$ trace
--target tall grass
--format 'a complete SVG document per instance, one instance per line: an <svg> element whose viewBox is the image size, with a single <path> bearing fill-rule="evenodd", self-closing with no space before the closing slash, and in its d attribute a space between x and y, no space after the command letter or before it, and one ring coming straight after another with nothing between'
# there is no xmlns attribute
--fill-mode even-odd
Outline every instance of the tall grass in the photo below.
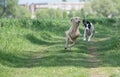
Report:
<svg viewBox="0 0 120 77"><path fill-rule="evenodd" d="M47 76L53 77L57 77L54 75L58 74L61 77L67 77L65 76L74 77L89 77L88 67L89 68L94 67L94 64L88 62L85 60L91 56L88 53L87 46L89 46L90 45L82 40L83 27L81 24L80 27L81 35L78 42L75 47L71 50L64 50L65 36L65 32L70 26L71 25L69 20L54 20L48 19L44 20L40 19L0 19L0 70L4 70L5 71L0 72L0 76L5 77L14 77L15 75L19 75L16 77L24 77L22 76L31 77L41 75L44 77L49 77ZM119 30L120 28L118 20L114 19L87 19L94 23L96 31L96 33L92 42L94 44L92 45L96 47L98 53L100 53L100 58L103 62L104 63L99 66L120 66L119 56L120 54L120 38L119 36L120 32ZM8 75L5 73L8 72Z"/></svg>
<svg viewBox="0 0 120 77"><path fill-rule="evenodd" d="M69 22L67 21L68 22L64 21L50 20L41 20L37 19L39 20L23 19L0 19L0 45L1 43L0 48L0 50L3 51L14 52L19 53L21 51L26 49L30 46L28 41L27 40L28 38L31 42L38 43L45 43L49 42L50 44L50 42L56 40L52 38L57 37L58 37L58 38L62 36L64 37L65 34L64 33L66 29L71 25L67 23ZM39 40L38 38L40 38L41 41L40 42L36 42ZM34 38L35 36L36 38Z"/></svg>

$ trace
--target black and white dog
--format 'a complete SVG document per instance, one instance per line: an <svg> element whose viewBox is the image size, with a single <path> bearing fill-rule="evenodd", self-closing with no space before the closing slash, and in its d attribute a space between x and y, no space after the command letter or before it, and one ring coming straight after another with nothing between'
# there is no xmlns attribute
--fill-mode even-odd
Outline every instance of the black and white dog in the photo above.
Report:
<svg viewBox="0 0 120 77"><path fill-rule="evenodd" d="M95 31L93 24L91 22L84 20L83 19L84 28L85 26L84 31L84 40L89 41L90 41L92 36L94 35Z"/></svg>

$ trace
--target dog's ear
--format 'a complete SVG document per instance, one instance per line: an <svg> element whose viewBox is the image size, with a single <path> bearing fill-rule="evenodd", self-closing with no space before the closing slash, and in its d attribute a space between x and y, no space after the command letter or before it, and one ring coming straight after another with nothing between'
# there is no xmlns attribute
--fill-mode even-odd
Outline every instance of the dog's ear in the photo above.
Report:
<svg viewBox="0 0 120 77"><path fill-rule="evenodd" d="M83 19L82 22L85 23L85 19Z"/></svg>
<svg viewBox="0 0 120 77"><path fill-rule="evenodd" d="M73 20L73 18L71 18L71 23Z"/></svg>

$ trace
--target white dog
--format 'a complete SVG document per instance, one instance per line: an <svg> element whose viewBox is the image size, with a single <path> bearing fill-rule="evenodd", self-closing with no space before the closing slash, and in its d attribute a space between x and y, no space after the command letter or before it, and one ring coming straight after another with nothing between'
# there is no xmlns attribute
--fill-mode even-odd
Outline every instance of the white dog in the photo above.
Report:
<svg viewBox="0 0 120 77"><path fill-rule="evenodd" d="M69 29L69 30L66 31L66 40L65 49L70 48L74 46L77 38L78 38L80 34L79 30L80 18L78 17L74 17L71 19L72 25ZM69 44L70 41L71 43L71 45L67 45Z"/></svg>
<svg viewBox="0 0 120 77"><path fill-rule="evenodd" d="M92 36L94 35L95 31L93 24L91 22L84 20L83 19L84 28L85 26L84 33L84 40L90 41Z"/></svg>

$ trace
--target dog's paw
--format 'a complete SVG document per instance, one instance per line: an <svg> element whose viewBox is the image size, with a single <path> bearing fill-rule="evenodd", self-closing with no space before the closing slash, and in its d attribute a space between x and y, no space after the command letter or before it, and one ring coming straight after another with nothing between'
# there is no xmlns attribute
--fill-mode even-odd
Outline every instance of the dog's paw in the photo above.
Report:
<svg viewBox="0 0 120 77"><path fill-rule="evenodd" d="M83 40L86 41L85 37Z"/></svg>
<svg viewBox="0 0 120 77"><path fill-rule="evenodd" d="M91 39L88 39L88 43L90 40Z"/></svg>
<svg viewBox="0 0 120 77"><path fill-rule="evenodd" d="M63 48L66 50L67 48L68 47Z"/></svg>

